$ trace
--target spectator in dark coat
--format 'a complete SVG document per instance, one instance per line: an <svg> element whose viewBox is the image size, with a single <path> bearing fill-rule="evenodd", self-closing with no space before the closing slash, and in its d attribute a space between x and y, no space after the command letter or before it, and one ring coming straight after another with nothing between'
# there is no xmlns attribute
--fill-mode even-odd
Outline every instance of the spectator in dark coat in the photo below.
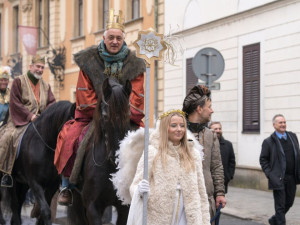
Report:
<svg viewBox="0 0 300 225"><path fill-rule="evenodd" d="M272 121L275 132L263 141L260 157L260 163L263 171L268 179L269 185L269 189L273 190L273 195L275 206L275 214L269 220L270 225L285 225L286 223L285 215L292 206L293 204L296 192L296 185L300 183L300 160L299 143L297 137L294 133L286 131L286 121L283 115L279 114L274 116Z"/></svg>
<svg viewBox="0 0 300 225"><path fill-rule="evenodd" d="M224 170L224 177L225 193L227 193L228 189L228 184L230 180L232 180L234 175L236 162L235 161L235 156L232 144L230 141L224 139L222 131L222 126L220 122L211 122L210 124L210 128L216 133L219 140L220 146L221 157Z"/></svg>

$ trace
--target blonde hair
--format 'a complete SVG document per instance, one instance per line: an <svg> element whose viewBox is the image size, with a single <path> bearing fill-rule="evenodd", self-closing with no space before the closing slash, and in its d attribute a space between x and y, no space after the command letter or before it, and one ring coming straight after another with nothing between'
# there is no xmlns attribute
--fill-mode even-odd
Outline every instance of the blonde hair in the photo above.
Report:
<svg viewBox="0 0 300 225"><path fill-rule="evenodd" d="M195 166L194 159L192 155L191 150L188 145L187 136L187 123L185 117L180 113L175 111L171 113L170 113L166 116L162 118L160 123L159 130L159 143L158 152L154 159L152 169L152 174L151 172L152 177L156 164L158 160L161 160L162 166L164 169L167 163L167 155L169 151L169 147L168 130L171 122L171 118L176 115L182 118L183 118L185 130L184 135L180 142L182 146L178 149L178 153L180 162L180 166L182 167L188 172L192 170L195 170Z"/></svg>

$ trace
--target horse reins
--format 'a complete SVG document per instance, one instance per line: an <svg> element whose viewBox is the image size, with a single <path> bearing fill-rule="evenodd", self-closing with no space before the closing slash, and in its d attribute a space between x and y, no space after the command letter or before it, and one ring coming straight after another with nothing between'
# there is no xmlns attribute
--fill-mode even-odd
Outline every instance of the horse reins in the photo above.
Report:
<svg viewBox="0 0 300 225"><path fill-rule="evenodd" d="M33 122L31 123L34 129L41 140L46 147L55 152L55 149L54 149L47 144L42 137L38 131L34 123Z"/></svg>
<svg viewBox="0 0 300 225"><path fill-rule="evenodd" d="M105 164L106 160L106 157L104 160L101 164L98 164L95 159L95 146L93 141L92 148L92 158L95 166L100 167L101 167ZM112 158L110 157L108 158L111 163L115 166L116 166L116 164Z"/></svg>
<svg viewBox="0 0 300 225"><path fill-rule="evenodd" d="M109 157L104 159L104 161L99 164L96 162L95 155L95 145L93 141L92 148L92 158L95 166L100 167L102 167L105 163L107 159L113 164L111 165L117 166L114 160L113 160L110 155ZM106 115L110 112L107 112L108 109L104 109L109 105L108 103L105 99L104 94L102 94L101 110L102 116L105 115ZM119 85L118 83L116 84L112 84L111 86L112 88ZM126 92L122 88L123 93L127 95L128 96ZM107 148L107 139L105 145ZM139 111L141 111L135 107L134 108ZM131 105L130 102L129 104ZM105 133L104 131L103 133Z"/></svg>
<svg viewBox="0 0 300 225"><path fill-rule="evenodd" d="M34 123L35 122L31 122L32 125L37 134L43 143L46 147L54 152L56 152L54 151L56 150L51 147L46 143L41 135L37 129ZM64 124L65 123L62 123L58 130L59 131L61 130ZM70 119L73 119L72 115Z"/></svg>

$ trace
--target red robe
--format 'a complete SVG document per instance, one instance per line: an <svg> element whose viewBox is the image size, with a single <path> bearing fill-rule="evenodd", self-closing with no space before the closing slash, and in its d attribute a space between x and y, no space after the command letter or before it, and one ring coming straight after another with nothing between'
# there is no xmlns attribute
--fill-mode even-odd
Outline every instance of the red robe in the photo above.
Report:
<svg viewBox="0 0 300 225"><path fill-rule="evenodd" d="M58 136L54 162L59 174L64 172L64 176L69 177L71 173L74 163L79 143L78 139L81 140L87 131L87 129L82 133L83 128L87 126L93 117L93 113L97 103L97 96L92 84L88 76L80 69L76 90L76 104L75 119L67 122ZM135 78L131 81L132 88L132 92L130 96L131 109L131 115L130 119L134 122L140 126L144 126L142 119L144 116L143 112L144 108L144 74L140 74Z"/></svg>

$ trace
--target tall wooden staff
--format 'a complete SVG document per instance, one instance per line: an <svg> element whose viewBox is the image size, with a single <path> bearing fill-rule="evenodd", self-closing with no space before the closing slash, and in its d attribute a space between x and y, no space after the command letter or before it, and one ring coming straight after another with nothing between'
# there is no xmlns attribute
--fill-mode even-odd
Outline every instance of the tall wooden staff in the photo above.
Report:
<svg viewBox="0 0 300 225"><path fill-rule="evenodd" d="M150 85L150 64L155 60L161 60L163 56L163 52L166 50L166 46L162 34L158 34L151 28L145 31L139 31L138 35L138 39L134 43L135 48L136 46L137 52L137 57L144 59L146 64L146 82L145 105L145 124L144 147L144 176L143 174L144 179L148 180L148 154L149 132L149 107ZM147 225L147 206L148 194L144 192L143 199L143 225Z"/></svg>

